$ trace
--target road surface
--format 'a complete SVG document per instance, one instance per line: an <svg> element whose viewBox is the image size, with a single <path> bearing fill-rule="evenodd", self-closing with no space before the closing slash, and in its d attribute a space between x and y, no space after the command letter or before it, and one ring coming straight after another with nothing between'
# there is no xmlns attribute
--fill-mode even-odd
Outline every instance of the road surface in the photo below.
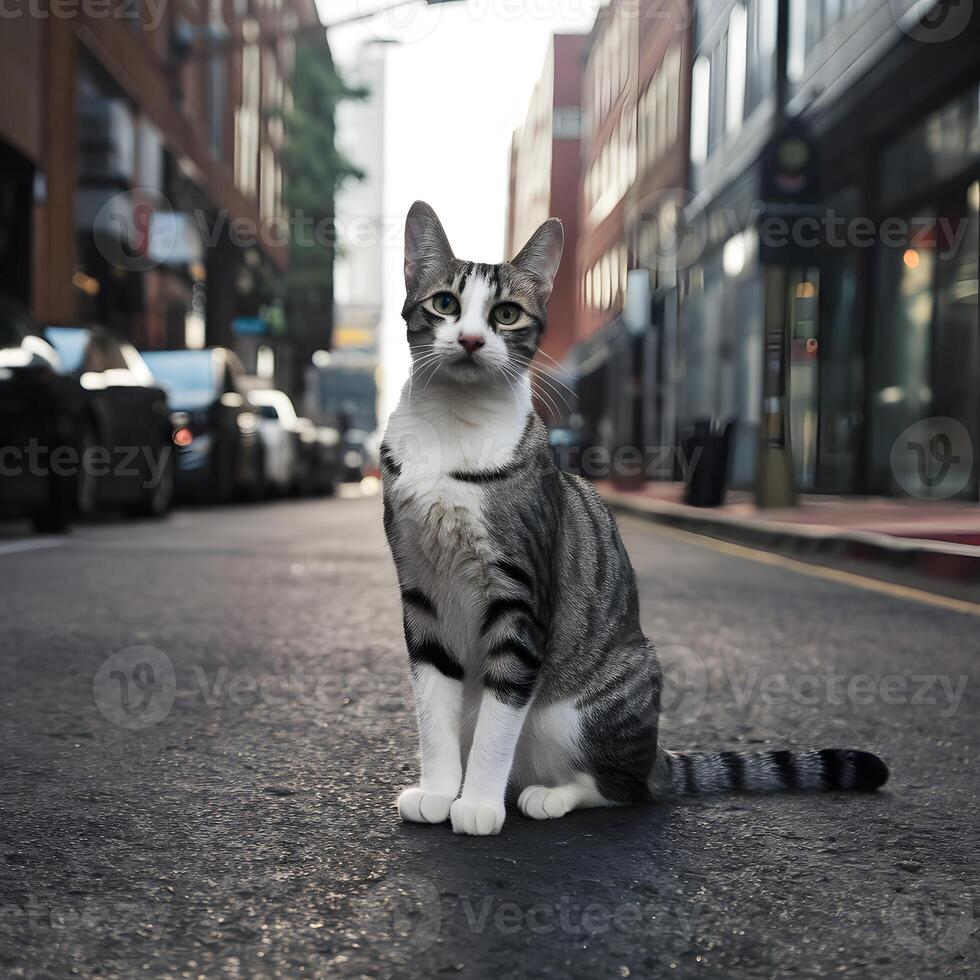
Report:
<svg viewBox="0 0 980 980"><path fill-rule="evenodd" d="M668 666L664 742L676 748L857 747L878 750L893 770L888 790L869 797L849 794L723 797L577 814L538 824L512 811L499 838L470 838L399 822L392 800L417 774L415 737L393 569L383 541L377 496L178 512L168 521L90 526L63 540L7 539L0 546L3 585L0 972L3 976L196 977L677 977L973 976L978 958L977 666L980 617L758 562L634 520L620 521L639 577L644 623Z"/></svg>

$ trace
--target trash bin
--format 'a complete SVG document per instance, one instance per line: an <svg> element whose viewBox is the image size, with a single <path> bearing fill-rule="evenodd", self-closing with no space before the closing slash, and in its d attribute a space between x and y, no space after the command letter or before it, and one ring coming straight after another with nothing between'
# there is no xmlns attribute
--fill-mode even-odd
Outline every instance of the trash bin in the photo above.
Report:
<svg viewBox="0 0 980 980"><path fill-rule="evenodd" d="M729 458L729 449L734 422L730 421L726 424L716 420L704 419L695 421L693 435L685 441L685 450L690 472L686 488L685 501L689 505L701 507L717 507L723 504L726 490Z"/></svg>

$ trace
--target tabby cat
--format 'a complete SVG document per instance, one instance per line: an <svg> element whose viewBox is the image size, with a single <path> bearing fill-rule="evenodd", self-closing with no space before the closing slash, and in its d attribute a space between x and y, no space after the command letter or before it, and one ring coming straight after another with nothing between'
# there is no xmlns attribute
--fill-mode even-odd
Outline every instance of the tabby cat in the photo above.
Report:
<svg viewBox="0 0 980 980"><path fill-rule="evenodd" d="M386 533L397 570L420 736L421 782L401 793L397 804L403 820L437 824L450 818L455 833L496 834L505 822L505 794L514 792L518 808L531 819L557 818L575 809L726 790L823 789L874 790L888 779L884 762L866 751L675 754L657 745L661 671L654 648L641 632L634 573L610 512L589 482L556 468L544 428L532 405L528 371L545 326L545 310L563 249L563 228L557 219L546 220L512 261L493 265L457 260L434 210L418 201L407 215L404 268L407 294L403 310L412 361L412 372L390 421L381 450Z"/></svg>

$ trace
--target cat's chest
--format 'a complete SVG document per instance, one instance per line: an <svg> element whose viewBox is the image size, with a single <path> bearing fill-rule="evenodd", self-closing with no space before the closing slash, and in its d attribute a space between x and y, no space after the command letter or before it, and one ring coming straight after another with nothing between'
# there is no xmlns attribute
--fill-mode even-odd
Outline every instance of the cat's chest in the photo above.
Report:
<svg viewBox="0 0 980 980"><path fill-rule="evenodd" d="M438 566L454 566L485 551L489 541L485 495L483 487L455 479L446 472L422 472L404 465L402 471L390 492L401 536L405 544L424 555L429 563Z"/></svg>

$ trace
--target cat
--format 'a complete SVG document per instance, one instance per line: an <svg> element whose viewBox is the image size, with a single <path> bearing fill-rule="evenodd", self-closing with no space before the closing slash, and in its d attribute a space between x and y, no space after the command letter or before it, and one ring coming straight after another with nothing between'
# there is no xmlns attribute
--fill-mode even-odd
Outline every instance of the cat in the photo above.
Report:
<svg viewBox="0 0 980 980"><path fill-rule="evenodd" d="M380 451L386 536L396 565L420 739L421 781L398 796L398 811L405 821L451 824L456 834L499 834L509 792L522 813L534 819L557 818L573 810L727 790L820 789L872 790L885 783L889 771L876 755L860 751L673 754L657 744L662 673L654 648L641 631L635 576L613 517L592 484L555 466L543 423L534 410L528 372L546 323L546 307L563 249L563 225L555 218L544 222L512 261L490 266L456 259L437 215L427 204L415 202L406 221L404 273L407 293L403 309L412 363L411 373L389 422Z"/></svg>

